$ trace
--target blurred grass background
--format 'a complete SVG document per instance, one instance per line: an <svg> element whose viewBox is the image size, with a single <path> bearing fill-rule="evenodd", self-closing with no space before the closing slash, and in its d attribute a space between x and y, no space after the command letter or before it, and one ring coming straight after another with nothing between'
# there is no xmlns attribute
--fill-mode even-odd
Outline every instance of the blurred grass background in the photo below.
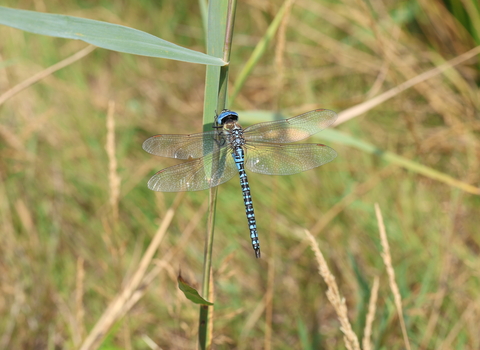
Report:
<svg viewBox="0 0 480 350"><path fill-rule="evenodd" d="M194 349L199 311L177 289L176 277L179 272L194 285L200 285L208 191L183 194L149 192L145 183L154 172L177 162L148 156L140 147L144 139L158 133L201 132L205 66L123 54L97 49L85 58L42 80L0 106L0 346L5 349L76 349L133 270L167 210L179 195L179 207L156 256L164 268L138 303L117 325L103 344L102 349L148 349L150 339L164 349ZM401 349L405 347L380 253L381 249L373 204L378 201L383 213L410 341L414 349L480 349L479 228L480 198L402 169L344 145L329 143L339 154L338 159L320 168L294 176L276 177L249 174L262 246L262 260L253 258L238 180L232 180L219 188L213 262L215 285L214 348L245 349L343 349L344 345L335 312L328 301L303 229L309 229L315 236L347 302L354 331L362 337L372 278L380 275L380 291L372 333L375 349ZM480 44L480 9L475 0L337 1L297 0L291 9L284 42L275 40L230 108L237 110L285 110L291 116L316 108L328 108L338 112L373 97ZM479 60L474 59L411 89L337 129L476 186L479 182L480 128ZM192 49L205 51L200 11L196 2L148 1L47 1L4 1L3 6L83 17L131 26ZM84 47L85 43L36 35L2 26L0 30L0 93ZM283 2L260 0L238 3L230 73L232 83ZM106 120L108 102L115 101L116 153L121 181L118 219L111 213Z"/></svg>

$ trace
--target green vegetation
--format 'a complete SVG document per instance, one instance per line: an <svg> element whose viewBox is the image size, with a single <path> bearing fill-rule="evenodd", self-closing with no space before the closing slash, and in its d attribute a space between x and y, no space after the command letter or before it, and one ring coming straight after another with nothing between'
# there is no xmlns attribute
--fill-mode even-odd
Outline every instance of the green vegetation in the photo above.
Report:
<svg viewBox="0 0 480 350"><path fill-rule="evenodd" d="M81 41L47 37L0 25L0 349L77 349L131 279L154 236L162 240L140 290L131 298L132 306L107 332L100 349L151 349L154 343L164 349L193 349L197 344L198 308L178 288L178 273L200 292L207 216L208 191L189 193L154 193L145 186L151 174L177 161L152 157L140 148L145 138L158 133L189 133L201 131L205 83L205 65L127 54L98 49L3 101L9 89L87 46ZM480 345L479 221L480 199L476 191L480 180L480 82L478 56L408 89L338 126L321 141L336 149L340 157L325 166L298 175L279 177L249 174L262 249L262 259L254 259L238 179L218 187L211 295L201 295L213 304L213 348L225 349L345 349L336 310L325 294L326 287L305 231L311 231L347 303L350 325L362 343L373 282L379 276L379 289L372 326L372 349L404 349L406 345L381 251L383 251L374 204L378 203L383 216L410 345L414 349L478 349ZM286 14L273 38L268 29L283 4L282 0L238 3L229 76L231 88L243 77L231 109L248 112L248 122L258 122L263 113L252 114L250 110L279 111L288 117L319 107L341 112L375 97L480 45L480 10L475 0L456 1L410 0L389 3L352 1L298 0L283 7ZM192 50L206 52L201 11L198 3L170 1L103 2L32 2L31 6L8 0L2 6L82 17L136 28ZM248 60L263 37L266 51ZM429 174L428 169L459 181L455 184ZM156 235L163 221L165 236Z"/></svg>

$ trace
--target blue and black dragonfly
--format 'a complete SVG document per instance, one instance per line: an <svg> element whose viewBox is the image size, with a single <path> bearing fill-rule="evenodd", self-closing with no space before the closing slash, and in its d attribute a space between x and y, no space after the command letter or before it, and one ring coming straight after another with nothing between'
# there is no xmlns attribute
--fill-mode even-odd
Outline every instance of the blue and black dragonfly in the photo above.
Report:
<svg viewBox="0 0 480 350"><path fill-rule="evenodd" d="M252 244L256 257L260 259L260 248L253 205L246 170L266 175L289 175L299 173L320 166L333 160L337 155L336 151L329 147L319 143L305 144L287 144L302 140L326 128L336 120L338 114L328 109L318 109L287 119L255 124L243 129L238 122L238 113L226 109L216 116L214 130L205 132L186 135L168 134L152 136L143 143L143 149L151 154L164 157L193 160L166 168L156 173L148 182L149 189L162 192L199 191L217 186L229 180L237 174L240 178Z"/></svg>

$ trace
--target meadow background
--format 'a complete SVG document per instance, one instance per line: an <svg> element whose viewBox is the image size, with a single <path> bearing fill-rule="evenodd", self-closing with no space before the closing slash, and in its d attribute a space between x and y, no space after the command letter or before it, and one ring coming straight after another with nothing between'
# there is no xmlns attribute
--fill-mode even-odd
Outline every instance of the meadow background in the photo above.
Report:
<svg viewBox="0 0 480 350"><path fill-rule="evenodd" d="M379 156L386 150L478 187L480 176L479 58L474 58L404 92L360 116L339 125L336 129L379 148L377 154L370 154L340 142L324 141L339 153L333 162L302 174L280 177L249 174L262 249L262 260L253 257L238 178L219 187L213 262L214 292L213 344L216 349L345 349L337 315L325 295L326 288L304 229L313 233L346 301L353 330L362 339L373 280L379 276L379 289L372 329L372 349L402 349L406 347L383 260L374 203L378 203L384 218L409 341L413 349L480 349L480 197L406 169ZM148 155L140 146L145 139L157 133L191 133L201 131L205 66L131 55L97 49L84 58L48 76L0 105L0 349L76 349L136 268L141 257L170 207L175 213L153 262L158 271L137 303L110 331L100 349L174 349L194 349L197 341L198 309L177 288L178 272L194 286L201 284L208 191L182 194L152 192L145 186L151 174L177 162ZM320 107L342 112L480 45L480 7L475 0L336 1L296 0L289 11L289 16L229 108L237 111L280 110L288 117ZM5 0L3 6L89 18L134 27L185 47L205 52L204 32L197 1L15 1ZM46 37L0 26L0 95L17 84L87 46L84 42ZM230 80L232 85L283 2L275 0L239 1L231 57ZM108 130L114 130L118 183L106 147ZM108 105L115 124L107 127Z"/></svg>

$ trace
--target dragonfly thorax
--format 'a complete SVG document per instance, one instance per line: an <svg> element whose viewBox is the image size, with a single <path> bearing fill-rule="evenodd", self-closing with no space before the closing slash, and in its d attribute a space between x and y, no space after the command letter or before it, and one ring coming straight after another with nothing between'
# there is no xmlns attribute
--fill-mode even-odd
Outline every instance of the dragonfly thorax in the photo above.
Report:
<svg viewBox="0 0 480 350"><path fill-rule="evenodd" d="M235 121L229 121L223 125L224 135L225 135L228 142L232 147L240 147L245 145L245 140L243 136L244 131L240 124Z"/></svg>

